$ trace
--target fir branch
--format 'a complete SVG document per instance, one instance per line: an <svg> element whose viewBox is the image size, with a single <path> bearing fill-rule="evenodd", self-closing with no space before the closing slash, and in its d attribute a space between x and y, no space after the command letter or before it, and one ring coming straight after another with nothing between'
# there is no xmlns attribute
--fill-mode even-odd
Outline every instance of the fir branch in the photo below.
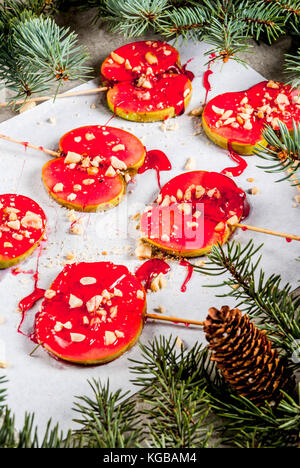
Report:
<svg viewBox="0 0 300 468"><path fill-rule="evenodd" d="M157 31L167 37L181 36L185 39L201 40L203 32L203 28L209 21L207 11L203 6L198 6L194 8L187 7L183 8L175 8L169 11L168 15L163 16L157 20Z"/></svg>
<svg viewBox="0 0 300 468"><path fill-rule="evenodd" d="M37 75L43 77L45 81L49 81L53 80L60 81L83 79L87 78L91 69L84 66L88 56L86 49L78 44L77 35L68 28L61 28L50 18L45 18L40 17L19 24L13 28L13 37L15 48L19 50L20 61L24 67L28 67Z"/></svg>
<svg viewBox="0 0 300 468"><path fill-rule="evenodd" d="M278 182L289 179L291 179L295 186L300 184L298 180L300 159L300 124L293 120L293 130L291 133L285 124L279 121L279 130L277 133L271 126L267 126L262 133L264 139L267 143L267 146L258 145L253 152L261 158L272 163L265 166L257 166L269 173L285 173L284 177L276 181Z"/></svg>
<svg viewBox="0 0 300 468"><path fill-rule="evenodd" d="M196 271L212 276L217 276L229 273L220 283L209 287L219 287L226 286L230 291L217 297L232 297L239 302L237 307L242 308L250 317L255 318L258 327L267 331L271 339L280 350L290 359L295 351L295 344L300 338L300 298L292 295L292 287L288 284L283 286L280 275L272 275L267 278L263 270L258 270L261 257L256 258L261 246L256 248L252 240L244 247L234 241L225 247L219 246L213 248L205 267L195 267ZM300 363L293 363L296 368L300 367Z"/></svg>
<svg viewBox="0 0 300 468"><path fill-rule="evenodd" d="M120 33L127 37L133 37L142 35L150 27L155 27L159 19L163 18L165 16L168 5L168 0L106 0L100 3L99 10L95 20L105 21L108 25L109 31Z"/></svg>
<svg viewBox="0 0 300 468"><path fill-rule="evenodd" d="M139 423L139 415L137 411L135 402L127 400L128 392L123 394L120 390L114 393L110 391L109 382L105 385L98 381L94 380L89 383L93 392L93 398L86 396L77 397L77 402L73 410L81 416L73 421L81 425L81 428L75 432L75 439L78 435L84 446L91 448L138 448L144 435L144 432Z"/></svg>
<svg viewBox="0 0 300 468"><path fill-rule="evenodd" d="M208 424L208 399L205 388L205 381L199 373L199 369L207 359L207 352L197 345L189 351L179 350L176 346L176 340L160 337L148 345L140 345L143 360L139 361L130 360L134 365L130 370L137 375L135 384L144 388L139 394L139 399L150 407L142 412L148 417L148 429L150 434L152 447L161 448L205 448L209 447L212 428Z"/></svg>
<svg viewBox="0 0 300 468"><path fill-rule="evenodd" d="M300 47L295 55L287 54L286 53L286 57L284 67L284 72L287 74L288 78L288 83L294 88L300 88Z"/></svg>

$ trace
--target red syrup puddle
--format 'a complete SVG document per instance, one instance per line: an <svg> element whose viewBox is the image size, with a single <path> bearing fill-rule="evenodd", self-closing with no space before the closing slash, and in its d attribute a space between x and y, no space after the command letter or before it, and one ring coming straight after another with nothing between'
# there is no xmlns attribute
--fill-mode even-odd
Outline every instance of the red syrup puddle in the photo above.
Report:
<svg viewBox="0 0 300 468"><path fill-rule="evenodd" d="M207 104L208 99L208 95L212 88L209 80L210 76L214 73L211 69L211 66L213 62L212 60L208 65L203 77L203 85L206 91L204 106ZM211 60L215 58L216 56L217 55L213 54L208 58Z"/></svg>
<svg viewBox="0 0 300 468"><path fill-rule="evenodd" d="M151 151L147 151L144 163L137 172L140 174L142 174L149 170L153 169L156 170L157 176L158 185L161 190L160 173L162 171L168 171L172 169L172 165L165 153L159 150L153 150Z"/></svg>
<svg viewBox="0 0 300 468"><path fill-rule="evenodd" d="M229 156L234 162L238 163L238 165L234 167L228 167L221 171L221 174L226 175L228 174L226 173L231 173L233 177L236 177L241 175L245 171L248 166L248 165L244 158L243 158L235 152L232 148L232 143L228 141Z"/></svg>
<svg viewBox="0 0 300 468"><path fill-rule="evenodd" d="M187 290L187 286L191 279L193 275L194 270L193 265L188 262L187 261L182 259L180 262L180 265L186 267L188 271L187 277L186 278L181 288L181 292L186 292Z"/></svg>
<svg viewBox="0 0 300 468"><path fill-rule="evenodd" d="M147 261L140 267L139 267L135 273L135 275L141 283L143 283L146 291L151 288L151 283L153 278L161 273L166 275L170 271L170 267L165 261L161 259L154 258L148 261Z"/></svg>
<svg viewBox="0 0 300 468"><path fill-rule="evenodd" d="M18 306L22 314L22 318L17 331L24 336L28 337L32 341L36 343L34 333L30 334L25 334L27 333L22 332L21 328L23 324L26 317L27 312L33 308L37 301L44 297L45 289L38 288L39 272L39 262L42 252L42 247L40 246L39 248L37 262L36 270L33 275L34 283L34 289L32 293L20 301Z"/></svg>

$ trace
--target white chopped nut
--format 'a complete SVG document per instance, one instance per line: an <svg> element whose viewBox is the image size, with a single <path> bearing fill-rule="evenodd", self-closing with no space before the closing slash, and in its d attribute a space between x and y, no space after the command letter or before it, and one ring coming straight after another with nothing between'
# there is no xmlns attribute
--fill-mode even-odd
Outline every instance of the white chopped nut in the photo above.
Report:
<svg viewBox="0 0 300 468"><path fill-rule="evenodd" d="M86 140L91 141L95 139L96 138L94 134L92 133L86 133L85 136Z"/></svg>
<svg viewBox="0 0 300 468"><path fill-rule="evenodd" d="M158 59L156 55L151 52L147 52L145 55L145 57L147 61L150 65L157 64L158 64Z"/></svg>
<svg viewBox="0 0 300 468"><path fill-rule="evenodd" d="M102 302L103 298L103 296L101 295L97 295L93 297L86 303L86 306L89 313L93 312L97 311L97 310L100 306Z"/></svg>
<svg viewBox="0 0 300 468"><path fill-rule="evenodd" d="M141 299L140 300L144 299L144 292L142 290L138 290L136 294L137 299Z"/></svg>
<svg viewBox="0 0 300 468"><path fill-rule="evenodd" d="M185 170L193 170L196 166L196 162L194 158L192 157L188 159L185 165Z"/></svg>
<svg viewBox="0 0 300 468"><path fill-rule="evenodd" d="M113 293L115 297L123 297L123 292L120 290L116 288L114 288L114 292Z"/></svg>
<svg viewBox="0 0 300 468"><path fill-rule="evenodd" d="M220 232L224 230L225 226L226 225L222 222L220 222L220 224L219 222L215 228L215 231L218 232Z"/></svg>
<svg viewBox="0 0 300 468"><path fill-rule="evenodd" d="M114 62L115 62L119 64L123 64L125 61L125 59L116 53L115 52L111 52L111 56Z"/></svg>
<svg viewBox="0 0 300 468"><path fill-rule="evenodd" d="M64 189L64 185L61 183L57 183L53 188L53 192L55 193L62 192Z"/></svg>
<svg viewBox="0 0 300 468"><path fill-rule="evenodd" d="M4 213L9 213L7 214L14 213L18 213L21 211L17 209L12 207L7 207L3 209ZM1 208L4 206L2 205L0 208Z"/></svg>
<svg viewBox="0 0 300 468"><path fill-rule="evenodd" d="M56 295L56 291L51 289L50 289L46 290L46 291L44 295L45 298L50 299L54 298Z"/></svg>
<svg viewBox="0 0 300 468"><path fill-rule="evenodd" d="M117 339L117 338L114 332L109 331L105 331L105 342L106 346L108 346L114 343Z"/></svg>
<svg viewBox="0 0 300 468"><path fill-rule="evenodd" d="M215 113L219 115L223 115L225 111L226 110L216 107L218 106L212 105L212 109Z"/></svg>
<svg viewBox="0 0 300 468"><path fill-rule="evenodd" d="M83 305L83 301L79 298L74 295L70 294L69 302L70 308L78 308L82 306Z"/></svg>
<svg viewBox="0 0 300 468"><path fill-rule="evenodd" d="M181 349L184 348L184 343L180 337L177 337L176 340L175 344L177 348Z"/></svg>
<svg viewBox="0 0 300 468"><path fill-rule="evenodd" d="M144 241L139 240L138 243L135 253L136 257L140 259L150 259L152 256L152 249L150 245L143 242Z"/></svg>
<svg viewBox="0 0 300 468"><path fill-rule="evenodd" d="M115 318L117 315L118 311L118 307L116 306L112 307L110 309L110 316L111 318Z"/></svg>
<svg viewBox="0 0 300 468"><path fill-rule="evenodd" d="M85 185L91 185L95 183L95 179L84 179L82 183Z"/></svg>
<svg viewBox="0 0 300 468"><path fill-rule="evenodd" d="M81 342L85 340L86 338L86 336L82 334L76 333L70 333L71 341L74 342Z"/></svg>
<svg viewBox="0 0 300 468"><path fill-rule="evenodd" d="M112 156L111 159L111 164L113 167L113 168L121 170L127 170L127 166L125 162L121 161L121 160L114 156Z"/></svg>
<svg viewBox="0 0 300 468"><path fill-rule="evenodd" d="M191 204L187 203L182 203L178 205L178 210L186 215L190 215L192 212L192 208Z"/></svg>
<svg viewBox="0 0 300 468"><path fill-rule="evenodd" d="M124 336L124 333L118 330L115 330L115 334L117 338L124 338L125 334Z"/></svg>
<svg viewBox="0 0 300 468"><path fill-rule="evenodd" d="M247 130L251 130L253 127L252 122L251 124L250 120L246 120L244 126L245 129Z"/></svg>
<svg viewBox="0 0 300 468"><path fill-rule="evenodd" d="M56 117L54 116L52 116L48 119L50 124L55 125L56 123Z"/></svg>
<svg viewBox="0 0 300 468"><path fill-rule="evenodd" d="M73 187L74 192L78 192L82 190L82 186L79 184L75 184Z"/></svg>
<svg viewBox="0 0 300 468"><path fill-rule="evenodd" d="M11 248L14 246L9 242L4 242L3 246L4 244L4 248Z"/></svg>
<svg viewBox="0 0 300 468"><path fill-rule="evenodd" d="M63 329L64 328L62 323L60 322L56 322L55 326L54 327L54 331L58 333L62 331Z"/></svg>
<svg viewBox="0 0 300 468"><path fill-rule="evenodd" d="M72 323L70 321L66 322L64 325L63 323L64 328L69 329L69 330L72 329Z"/></svg>
<svg viewBox="0 0 300 468"><path fill-rule="evenodd" d="M78 143L81 142L82 138L83 137L77 136L79 137L75 137L74 140L77 144Z"/></svg>
<svg viewBox="0 0 300 468"><path fill-rule="evenodd" d="M128 59L126 59L125 63L125 67L127 70L131 70L132 68L132 67Z"/></svg>
<svg viewBox="0 0 300 468"><path fill-rule="evenodd" d="M71 230L72 234L77 235L81 235L79 236L83 235L83 229L81 225L80 227L80 225L76 223L71 226Z"/></svg>
<svg viewBox="0 0 300 468"><path fill-rule="evenodd" d="M30 211L28 211L22 219L21 222L21 224L25 229L30 228L37 229L41 229L43 228L43 224L41 216L37 214Z"/></svg>
<svg viewBox="0 0 300 468"><path fill-rule="evenodd" d="M202 186L201 185L197 185L196 187L195 194L196 198L198 199L202 197L205 193L205 188Z"/></svg>
<svg viewBox="0 0 300 468"><path fill-rule="evenodd" d="M16 220L17 221L9 221L7 224L8 227L14 230L19 230L21 226L20 221Z"/></svg>
<svg viewBox="0 0 300 468"><path fill-rule="evenodd" d="M89 323L89 320L87 316L84 316L83 319L83 324L85 325L89 325L90 321Z"/></svg>
<svg viewBox="0 0 300 468"><path fill-rule="evenodd" d="M183 193L181 189L178 189L177 194L176 195L178 200L182 200L183 198Z"/></svg>
<svg viewBox="0 0 300 468"><path fill-rule="evenodd" d="M167 282L164 275L161 273L153 279L151 283L151 291L156 292L157 292L162 289L163 289L167 286Z"/></svg>
<svg viewBox="0 0 300 468"><path fill-rule="evenodd" d="M15 233L13 233L12 236L15 240L20 241L24 240L23 239L23 235ZM0 236L1 238L1 234Z"/></svg>
<svg viewBox="0 0 300 468"><path fill-rule="evenodd" d="M229 125L235 122L237 120L234 118L228 118L228 119L224 121L224 125Z"/></svg>
<svg viewBox="0 0 300 468"><path fill-rule="evenodd" d="M233 216L227 220L227 224L231 226L232 226L236 225L239 221L238 217L235 215Z"/></svg>
<svg viewBox="0 0 300 468"><path fill-rule="evenodd" d="M267 83L267 87L270 88L275 89L279 89L279 83L275 82L272 80L271 80Z"/></svg>
<svg viewBox="0 0 300 468"><path fill-rule="evenodd" d="M259 191L258 187L253 187L250 191L252 195L255 195L259 193Z"/></svg>
<svg viewBox="0 0 300 468"><path fill-rule="evenodd" d="M69 151L66 156L64 162L66 164L75 164L79 163L82 159L82 156L74 152L71 152Z"/></svg>
<svg viewBox="0 0 300 468"><path fill-rule="evenodd" d="M233 112L233 110L227 110L227 112L226 110L222 116L221 115L221 120L226 120L232 116Z"/></svg>
<svg viewBox="0 0 300 468"><path fill-rule="evenodd" d="M114 152L123 151L126 149L125 145L121 144L117 144L119 145L114 145L116 146L112 147L112 151Z"/></svg>
<svg viewBox="0 0 300 468"><path fill-rule="evenodd" d="M116 172L112 166L109 166L109 167L106 172L105 175L107 177L114 177L116 176Z"/></svg>
<svg viewBox="0 0 300 468"><path fill-rule="evenodd" d="M74 201L77 197L77 195L73 193L72 192L69 196L68 194L67 200L70 201Z"/></svg>
<svg viewBox="0 0 300 468"><path fill-rule="evenodd" d="M96 278L92 277L84 277L80 279L80 283L83 285L91 285L96 283L97 282Z"/></svg>

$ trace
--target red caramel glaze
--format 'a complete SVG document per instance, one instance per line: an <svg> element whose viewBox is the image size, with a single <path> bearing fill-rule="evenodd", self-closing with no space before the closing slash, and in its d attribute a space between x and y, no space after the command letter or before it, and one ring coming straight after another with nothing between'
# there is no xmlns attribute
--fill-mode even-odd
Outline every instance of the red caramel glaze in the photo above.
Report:
<svg viewBox="0 0 300 468"><path fill-rule="evenodd" d="M232 175L234 177L240 176L245 171L248 166L248 165L244 158L239 155L233 150L231 142L228 142L229 155L232 160L238 164L238 165L234 167L230 167L226 168L222 171L221 170L221 174L227 175L228 173Z"/></svg>
<svg viewBox="0 0 300 468"><path fill-rule="evenodd" d="M65 157L55 159L48 162L43 169L43 180L49 192L63 203L72 203L84 209L89 206L97 206L107 203L109 208L111 202L119 196L124 189L124 181L117 172L112 178L105 175L107 170L111 164L111 158L116 157L125 164L128 170L137 168L144 162L145 152L143 144L133 135L125 131L113 127L101 126L86 126L70 131L60 139L60 149L64 157L71 151L83 156L83 160L75 165L65 163ZM54 188L58 184L63 184L63 190L55 192ZM99 162L94 165L94 160L97 156L101 158ZM73 200L67 199L72 195L77 195ZM79 191L75 186L81 186ZM89 184L85 185L88 180Z"/></svg>
<svg viewBox="0 0 300 468"><path fill-rule="evenodd" d="M143 327L143 317L146 306L146 296L144 288L135 276L131 274L125 266L115 265L109 262L101 262L97 263L81 263L66 266L51 286L51 290L56 292L52 299L45 299L42 305L41 310L37 315L35 325L35 334L37 342L42 344L46 350L62 359L80 364L92 364L108 362L119 356L135 343ZM102 303L93 306L92 311L88 310L87 303L96 296L102 296ZM70 294L83 301L81 305L71 308L70 302ZM82 278L93 278L94 284L82 284Z"/></svg>
<svg viewBox="0 0 300 468"><path fill-rule="evenodd" d="M225 222L236 214L239 221L243 216L244 212L248 213L248 206L246 202L246 194L229 178L216 172L194 171L177 176L166 184L163 188L158 199L159 203L148 209L143 215L141 221L141 231L144 238L163 249L185 256L192 252L197 252L219 242L223 244L226 225L222 231L215 231L216 226L221 222ZM203 187L206 192L197 199L195 190L197 186ZM189 209L186 213L182 212L182 203ZM170 200L170 206L164 206L166 198ZM188 191L192 192L191 197L188 201Z"/></svg>
<svg viewBox="0 0 300 468"><path fill-rule="evenodd" d="M277 118L285 123L292 130L292 120L300 121L300 102L297 97L300 91L296 89L292 90L290 86L279 83L274 85L279 89L270 87L270 82L264 81L245 91L226 93L220 95L212 99L205 108L203 116L208 127L216 134L232 142L238 142L244 144L254 145L262 140L262 130L266 124L272 125L274 129L278 129ZM247 114L246 109L249 108L250 116L251 129L245 129L243 123L233 122L225 125L226 120L221 120L222 114L217 113L213 110L213 106L218 109L226 111L233 111L229 118L235 118L239 115ZM278 95L284 95L289 100L284 104L278 104Z"/></svg>
<svg viewBox="0 0 300 468"><path fill-rule="evenodd" d="M138 279L144 286L146 291L151 288L151 283L154 277L160 274L166 274L170 271L170 267L163 259L154 258L149 260L142 264L142 266L138 268L135 274Z"/></svg>
<svg viewBox="0 0 300 468"><path fill-rule="evenodd" d="M151 89L137 86L135 82L120 82L114 85L113 89L109 91L110 100L115 109L119 107L125 109L128 114L154 112L159 112L165 109L174 108L176 115L181 115L185 109L185 105L184 100L191 94L191 82L184 73L179 75L175 74L165 73L160 75L147 78L151 84Z"/></svg>
<svg viewBox="0 0 300 468"><path fill-rule="evenodd" d="M183 292L183 293L187 291L187 286L191 280L193 275L194 269L193 265L190 263L182 259L180 262L180 265L186 267L187 269L187 276L181 288L181 292Z"/></svg>
<svg viewBox="0 0 300 468"><path fill-rule="evenodd" d="M111 56L106 59L102 65L101 72L104 79L115 82L136 80L135 79L139 76L148 72L150 67L152 70L152 74L157 75L163 73L168 69L179 61L179 54L177 50L165 42L157 41L140 41L125 45L114 51L115 54L124 59L124 63L120 64L113 60ZM151 64L146 60L146 53L153 53L157 58L157 63ZM130 70L128 67L128 63L125 65L125 59L127 59L131 68Z"/></svg>
<svg viewBox="0 0 300 468"><path fill-rule="evenodd" d="M160 171L168 171L172 169L172 165L165 153L159 150L153 150L151 151L147 151L144 163L139 169L138 173L142 174L149 170L155 170L157 174L157 178L159 187L161 190L160 177Z"/></svg>
<svg viewBox="0 0 300 468"><path fill-rule="evenodd" d="M40 206L34 201L26 196L11 194L0 195L0 263L2 267L10 266L10 262L18 259L23 260L27 253L37 247L44 234L46 225L46 217L44 212Z"/></svg>

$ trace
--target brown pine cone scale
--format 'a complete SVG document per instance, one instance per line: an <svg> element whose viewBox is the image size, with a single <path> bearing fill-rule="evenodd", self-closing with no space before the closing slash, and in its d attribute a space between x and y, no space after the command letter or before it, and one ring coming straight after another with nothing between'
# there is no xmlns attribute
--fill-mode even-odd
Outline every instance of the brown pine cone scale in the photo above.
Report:
<svg viewBox="0 0 300 468"><path fill-rule="evenodd" d="M256 328L247 315L243 315L239 309L231 309L227 306L223 306L220 311L214 308L209 309L209 314L205 322L204 330L212 354L211 359L215 361L224 378L237 394L247 398L257 405L263 405L266 401L275 406L282 398L281 390L290 393L294 387L294 380L291 372L287 366L286 359L279 356L277 350L273 349L271 341L267 337L265 332Z"/></svg>

